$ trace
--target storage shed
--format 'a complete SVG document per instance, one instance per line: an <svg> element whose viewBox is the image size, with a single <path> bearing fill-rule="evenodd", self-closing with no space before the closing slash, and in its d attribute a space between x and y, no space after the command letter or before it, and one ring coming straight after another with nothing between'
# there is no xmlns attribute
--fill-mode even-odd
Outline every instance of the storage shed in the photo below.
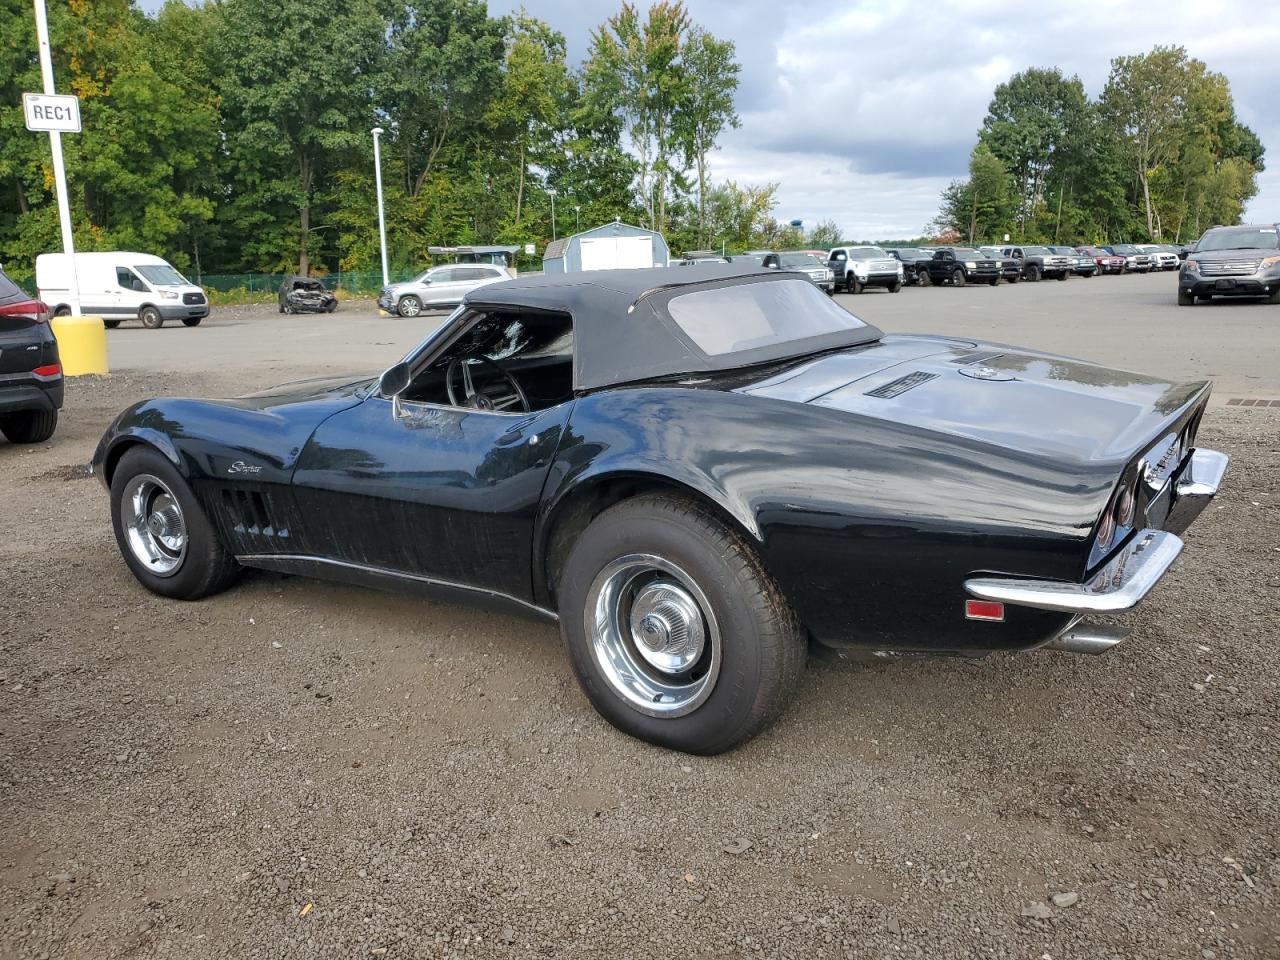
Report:
<svg viewBox="0 0 1280 960"><path fill-rule="evenodd" d="M545 273L562 273L605 269L665 267L669 265L669 249L661 233L616 221L551 242L544 251L543 266Z"/></svg>

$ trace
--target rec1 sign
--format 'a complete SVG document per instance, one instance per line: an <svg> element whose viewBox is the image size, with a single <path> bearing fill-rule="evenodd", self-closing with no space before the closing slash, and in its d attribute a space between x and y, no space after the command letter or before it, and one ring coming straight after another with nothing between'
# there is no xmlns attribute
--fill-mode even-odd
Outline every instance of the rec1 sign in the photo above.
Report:
<svg viewBox="0 0 1280 960"><path fill-rule="evenodd" d="M23 99L26 126L28 130L73 133L81 132L81 122L78 98L74 96L25 93Z"/></svg>

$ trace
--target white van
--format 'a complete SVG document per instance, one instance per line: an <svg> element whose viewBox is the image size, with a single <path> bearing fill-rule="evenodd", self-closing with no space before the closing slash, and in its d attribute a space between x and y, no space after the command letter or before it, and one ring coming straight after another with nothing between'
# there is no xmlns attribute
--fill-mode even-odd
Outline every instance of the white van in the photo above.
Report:
<svg viewBox="0 0 1280 960"><path fill-rule="evenodd" d="M82 313L102 316L106 327L115 329L123 320L136 318L148 329L160 328L167 320L181 320L184 325L195 327L209 312L208 300L201 288L192 284L164 259L152 255L132 252L75 253L75 271ZM66 254L43 254L36 257L37 296L48 305L53 316L69 314L72 279L71 264Z"/></svg>

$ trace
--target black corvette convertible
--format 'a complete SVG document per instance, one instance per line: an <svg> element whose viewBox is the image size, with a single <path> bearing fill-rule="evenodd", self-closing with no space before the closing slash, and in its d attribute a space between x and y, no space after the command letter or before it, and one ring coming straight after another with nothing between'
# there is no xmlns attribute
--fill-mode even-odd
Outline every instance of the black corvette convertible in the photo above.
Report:
<svg viewBox="0 0 1280 960"><path fill-rule="evenodd" d="M442 590L559 620L574 670L595 708L625 732L681 750L714 754L748 739L778 715L798 682L810 645L964 654L1037 648L1101 653L1123 635L1085 618L1130 609L1155 585L1183 547L1177 535L1206 507L1226 469L1226 456L1193 445L1210 390L1206 383L1179 383L1015 348L937 337L881 335L796 275L727 268L632 270L535 277L477 289L418 349L375 379L302 383L236 400L160 399L121 413L100 441L92 466L110 490L111 517L123 558L144 586L166 596L193 600L227 588L244 566L381 586Z"/></svg>

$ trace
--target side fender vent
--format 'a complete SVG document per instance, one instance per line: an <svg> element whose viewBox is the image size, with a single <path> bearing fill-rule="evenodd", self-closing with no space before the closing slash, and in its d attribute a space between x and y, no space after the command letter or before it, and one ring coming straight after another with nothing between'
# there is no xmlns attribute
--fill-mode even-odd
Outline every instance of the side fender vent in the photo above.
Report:
<svg viewBox="0 0 1280 960"><path fill-rule="evenodd" d="M894 398L909 390L938 377L938 374L921 371L915 371L867 392L863 395L883 399L889 399Z"/></svg>
<svg viewBox="0 0 1280 960"><path fill-rule="evenodd" d="M224 515L233 532L242 536L246 535L273 539L289 537L289 530L277 526L267 498L258 490L236 489L222 489L222 496Z"/></svg>

